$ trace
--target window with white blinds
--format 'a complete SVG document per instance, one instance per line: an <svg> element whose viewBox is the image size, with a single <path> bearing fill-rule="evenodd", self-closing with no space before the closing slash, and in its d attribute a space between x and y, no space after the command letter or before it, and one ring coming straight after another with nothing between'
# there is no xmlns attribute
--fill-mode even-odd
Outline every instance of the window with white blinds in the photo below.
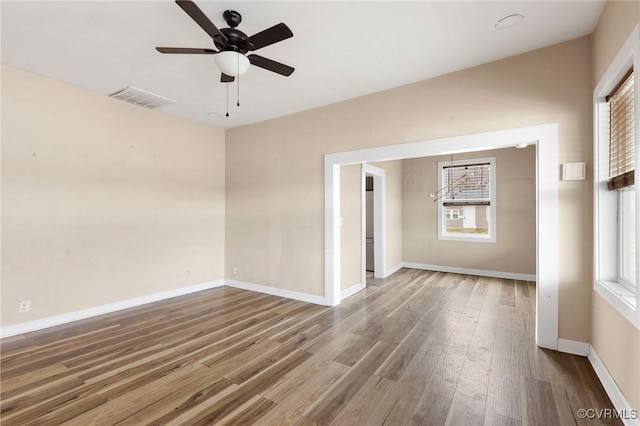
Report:
<svg viewBox="0 0 640 426"><path fill-rule="evenodd" d="M495 157L487 157L474 159L439 162L438 167L438 213L438 239L477 242L496 242L495 185Z"/></svg>
<svg viewBox="0 0 640 426"><path fill-rule="evenodd" d="M634 76L632 71L621 83L607 99L610 105L609 170L609 179L607 183L608 190L617 190L634 185L635 151L634 153L635 137L634 120L635 116L634 95Z"/></svg>
<svg viewBox="0 0 640 426"><path fill-rule="evenodd" d="M640 205L634 177L640 141L635 126L640 111L635 110L640 81L635 81L634 74L640 67L640 29L636 26L620 49L594 89L594 175L594 260L594 290L616 310L640 330L640 282L637 278L640 264L640 214Z"/></svg>

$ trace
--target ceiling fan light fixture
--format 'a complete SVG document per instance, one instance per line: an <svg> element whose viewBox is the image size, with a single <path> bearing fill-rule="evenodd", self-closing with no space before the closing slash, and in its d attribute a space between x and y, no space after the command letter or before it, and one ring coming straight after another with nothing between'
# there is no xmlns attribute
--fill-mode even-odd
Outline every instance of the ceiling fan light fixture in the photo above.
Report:
<svg viewBox="0 0 640 426"><path fill-rule="evenodd" d="M249 68L250 62L246 56L238 52L232 51L221 51L215 55L215 61L220 71L228 76L240 76L245 74Z"/></svg>

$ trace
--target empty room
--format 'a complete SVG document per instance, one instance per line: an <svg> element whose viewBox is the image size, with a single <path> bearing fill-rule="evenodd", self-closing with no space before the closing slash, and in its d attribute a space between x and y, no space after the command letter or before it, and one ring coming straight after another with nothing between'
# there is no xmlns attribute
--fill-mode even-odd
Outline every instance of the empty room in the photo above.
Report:
<svg viewBox="0 0 640 426"><path fill-rule="evenodd" d="M640 194L634 189L639 150L640 91L633 74L640 66L640 2L632 1L249 1L4 1L0 2L1 37L0 112L1 128L0 421L1 425L246 425L640 425L640 294L637 278Z"/></svg>

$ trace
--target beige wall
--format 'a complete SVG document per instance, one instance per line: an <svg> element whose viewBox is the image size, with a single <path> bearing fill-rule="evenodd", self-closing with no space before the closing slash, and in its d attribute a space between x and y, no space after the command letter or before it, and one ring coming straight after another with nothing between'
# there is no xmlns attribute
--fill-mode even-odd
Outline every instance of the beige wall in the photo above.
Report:
<svg viewBox="0 0 640 426"><path fill-rule="evenodd" d="M600 80L623 44L628 38L633 28L637 25L640 20L640 2L636 1L618 0L609 0L601 15L595 30L592 35L593 49L593 89L597 85Z"/></svg>
<svg viewBox="0 0 640 426"><path fill-rule="evenodd" d="M450 156L427 157L404 160L403 215L404 231L403 242L404 260L408 262L494 271L532 274L536 274L536 228L535 171L535 146L522 149L511 148L454 155L456 160L487 157L495 157L497 177L496 188L497 205L492 208L492 212L496 212L497 243L466 242L438 240L437 219L437 205L429 195L438 190L437 165L438 161L449 161Z"/></svg>
<svg viewBox="0 0 640 426"><path fill-rule="evenodd" d="M635 328L603 299L597 293L593 291L592 320L592 334L590 340L592 345L630 404L636 409L640 409L640 330ZM633 2L609 1L604 9L593 36L593 61L594 77L592 86L593 90L617 53L629 36L632 30L640 21L640 2Z"/></svg>
<svg viewBox="0 0 640 426"><path fill-rule="evenodd" d="M401 160L371 163L371 165L385 170L385 259L387 271L399 265L403 262L403 238L402 189L402 175L403 165Z"/></svg>
<svg viewBox="0 0 640 426"><path fill-rule="evenodd" d="M575 40L444 76L296 114L230 130L227 134L227 265L239 265L237 279L269 286L320 295L324 293L324 154L349 150L548 123L559 123L559 162L585 161L590 165L592 156L591 45L588 36ZM588 342L590 334L592 262L592 212L591 177L586 182L560 182L560 282L559 306L559 337Z"/></svg>
<svg viewBox="0 0 640 426"><path fill-rule="evenodd" d="M592 314L592 339L591 344L629 403L635 410L640 408L640 331L624 318L606 301L594 291Z"/></svg>
<svg viewBox="0 0 640 426"><path fill-rule="evenodd" d="M362 213L361 206L362 202L361 198L362 190L362 168L361 164L341 166L340 191L341 241L341 289L345 290L357 284L361 284L362 242Z"/></svg>
<svg viewBox="0 0 640 426"><path fill-rule="evenodd" d="M2 65L2 326L10 325L224 278L224 153L224 132L159 112L151 111L56 81ZM32 300L31 313L17 314L18 299Z"/></svg>

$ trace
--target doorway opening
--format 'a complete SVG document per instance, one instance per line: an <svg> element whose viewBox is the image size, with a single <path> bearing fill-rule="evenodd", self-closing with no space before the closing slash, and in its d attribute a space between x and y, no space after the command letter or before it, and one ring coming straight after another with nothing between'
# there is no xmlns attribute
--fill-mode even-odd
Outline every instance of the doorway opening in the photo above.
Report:
<svg viewBox="0 0 640 426"><path fill-rule="evenodd" d="M365 272L375 273L375 267L374 260L375 258L374 252L375 246L374 223L374 181L373 176L367 175L365 177L365 248Z"/></svg>
<svg viewBox="0 0 640 426"><path fill-rule="evenodd" d="M363 164L363 170L371 162L375 162L505 148L525 144L536 145L536 342L538 346L551 349L558 349L558 295L559 257L558 172L558 124L549 124L424 141L386 146L361 150L325 155L325 304L336 307L340 302L340 166L350 164Z"/></svg>
<svg viewBox="0 0 640 426"><path fill-rule="evenodd" d="M368 164L362 164L362 193L361 205L362 217L362 242L361 281L365 287L367 271L373 272L374 278L385 278L386 264L385 254L386 250L385 209L385 193L386 189L385 170Z"/></svg>

